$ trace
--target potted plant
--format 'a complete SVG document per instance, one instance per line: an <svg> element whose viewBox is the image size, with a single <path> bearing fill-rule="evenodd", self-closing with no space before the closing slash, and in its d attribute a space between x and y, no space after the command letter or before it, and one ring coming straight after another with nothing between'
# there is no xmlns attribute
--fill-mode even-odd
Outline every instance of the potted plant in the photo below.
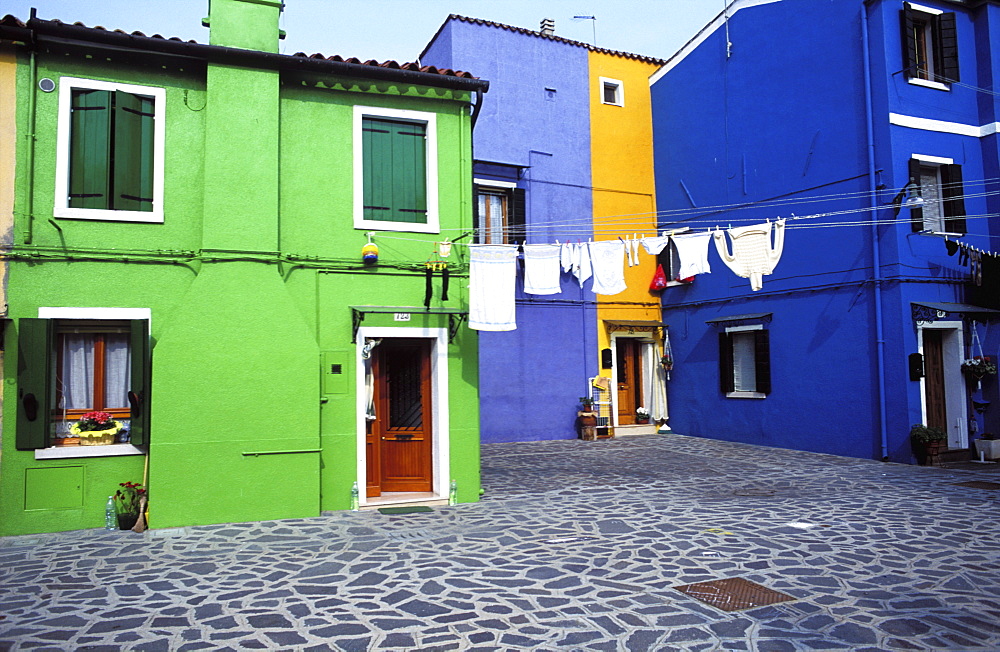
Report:
<svg viewBox="0 0 1000 652"><path fill-rule="evenodd" d="M987 375L995 375L997 372L997 365L993 362L989 356L973 356L975 357L963 360L961 367L962 371L969 374L978 381Z"/></svg>
<svg viewBox="0 0 1000 652"><path fill-rule="evenodd" d="M93 411L83 414L80 420L70 428L70 432L73 437L79 437L79 443L84 446L99 445L106 445L114 443L115 438L124 427L123 423L113 419L111 413L100 411Z"/></svg>
<svg viewBox="0 0 1000 652"><path fill-rule="evenodd" d="M132 529L138 519L146 497L146 490L141 484L132 482L124 482L119 485L121 489L117 490L114 496L115 510L120 531Z"/></svg>
<svg viewBox="0 0 1000 652"><path fill-rule="evenodd" d="M947 438L945 432L939 428L920 424L914 424L911 428L910 437L918 457L918 461L923 465L929 464L933 461L933 457L939 454L941 445Z"/></svg>
<svg viewBox="0 0 1000 652"><path fill-rule="evenodd" d="M649 423L650 414L648 410L644 407L639 406L636 410L636 423L641 424L645 424Z"/></svg>
<svg viewBox="0 0 1000 652"><path fill-rule="evenodd" d="M593 409L593 405L594 401L591 397L587 396L578 398L583 409L577 412L577 425L579 430L580 438L586 440L592 440L596 439L597 414Z"/></svg>

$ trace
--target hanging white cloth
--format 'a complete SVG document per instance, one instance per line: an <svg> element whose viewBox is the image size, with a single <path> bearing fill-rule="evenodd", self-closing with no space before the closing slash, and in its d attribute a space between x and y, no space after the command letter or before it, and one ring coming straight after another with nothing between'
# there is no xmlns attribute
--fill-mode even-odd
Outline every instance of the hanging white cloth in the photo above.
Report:
<svg viewBox="0 0 1000 652"><path fill-rule="evenodd" d="M546 244L523 244L525 268L524 275L524 292L528 294L541 295L557 294L561 292L560 279L561 249L560 245Z"/></svg>
<svg viewBox="0 0 1000 652"><path fill-rule="evenodd" d="M785 219L780 219L774 225L774 244L771 243L772 224L768 222L761 224L730 229L724 233L717 229L714 233L715 243L719 254L728 267L738 276L750 279L752 291L756 291L762 289L762 275L770 275L780 259L782 253ZM725 239L725 233L729 234L733 250L730 255Z"/></svg>
<svg viewBox="0 0 1000 652"><path fill-rule="evenodd" d="M639 239L633 234L633 238L629 241L629 245L630 266L635 266L639 265L639 258L638 254L640 245Z"/></svg>
<svg viewBox="0 0 1000 652"><path fill-rule="evenodd" d="M685 279L699 274L710 273L711 269L708 260L708 247L712 236L711 232L684 234L671 236L677 252L680 263L677 274L678 279Z"/></svg>
<svg viewBox="0 0 1000 652"><path fill-rule="evenodd" d="M469 328L485 331L508 331L516 329L515 312L515 298L517 245L469 245L470 263Z"/></svg>
<svg viewBox="0 0 1000 652"><path fill-rule="evenodd" d="M661 362L662 356L659 343L655 343L648 348L649 356L645 362L650 370L650 398L648 402L650 412L650 416L653 421L666 421L668 417L666 386L666 370Z"/></svg>
<svg viewBox="0 0 1000 652"><path fill-rule="evenodd" d="M560 244L560 260L563 273L564 272L570 272L573 268L573 263L575 256L574 245L568 242Z"/></svg>
<svg viewBox="0 0 1000 652"><path fill-rule="evenodd" d="M593 293L611 295L617 294L627 289L624 277L624 267L623 260L626 248L625 244L619 240L589 242L590 255L593 268L594 279L592 287Z"/></svg>
<svg viewBox="0 0 1000 652"><path fill-rule="evenodd" d="M641 244L648 254L655 255L659 254L669 243L670 237L666 235L663 236L649 237L641 239Z"/></svg>
<svg viewBox="0 0 1000 652"><path fill-rule="evenodd" d="M579 285L582 288L586 280L592 276L592 265L591 256L589 248L586 244L576 244L574 250L574 258L572 272L575 277L579 280Z"/></svg>

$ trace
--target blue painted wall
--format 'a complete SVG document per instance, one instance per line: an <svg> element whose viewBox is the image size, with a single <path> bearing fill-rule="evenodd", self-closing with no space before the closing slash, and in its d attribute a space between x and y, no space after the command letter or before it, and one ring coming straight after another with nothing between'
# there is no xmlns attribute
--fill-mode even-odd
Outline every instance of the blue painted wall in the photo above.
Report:
<svg viewBox="0 0 1000 652"><path fill-rule="evenodd" d="M592 213L590 164L588 62L588 50L554 40L532 37L497 26L450 18L420 56L424 65L467 70L491 83L473 134L475 160L522 166L520 176L486 165L477 166L475 177L515 182L526 191L528 242L547 243L588 238ZM597 343L595 297L589 289L581 290L573 277L562 275L562 294L529 297L523 294L519 278L517 294L517 330L498 333L480 332L480 389L482 441L491 442L574 438L578 397L587 393L587 379L599 373L593 353Z"/></svg>
<svg viewBox="0 0 1000 652"><path fill-rule="evenodd" d="M976 126L996 120L996 98L956 84L949 92L909 85L901 74L900 2L873 2L867 24L861 0L788 0L755 6L735 1L729 8L728 34L732 47L727 57L726 25L719 23L702 42L674 57L652 86L658 210L675 211L662 227L721 228L787 218L783 258L758 293L723 264L712 246L708 255L714 271L685 287L668 288L663 295L665 321L669 324L676 363L668 389L672 428L679 433L805 450L910 463L909 425L921 421L921 383L908 380L907 355L917 350L917 330L911 314L911 301L962 302L967 272L935 265L923 252L928 239L944 253L941 239L912 235L907 208L894 218L890 200L908 179L907 161L914 152L950 158L962 165L967 194L980 192L982 178L996 178L996 137L977 138L890 125L890 112ZM727 399L719 388L719 329L705 320L748 313L770 313L772 392L764 399ZM943 2L921 3L957 12L962 81L981 87L997 73L997 6L969 9ZM967 244L999 251L995 219L968 219ZM880 418L877 331L880 312L885 346L885 443ZM996 212L996 197L966 197L967 215ZM867 108L863 31L867 31L871 56L871 111ZM873 235L881 265L876 273Z"/></svg>

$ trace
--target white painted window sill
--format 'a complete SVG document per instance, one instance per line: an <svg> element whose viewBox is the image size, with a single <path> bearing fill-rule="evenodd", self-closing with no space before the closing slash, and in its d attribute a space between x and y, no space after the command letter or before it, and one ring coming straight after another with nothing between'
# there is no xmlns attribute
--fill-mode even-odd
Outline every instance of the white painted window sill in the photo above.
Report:
<svg viewBox="0 0 1000 652"><path fill-rule="evenodd" d="M147 451L131 444L112 444L100 446L77 446L53 447L35 450L35 460L52 459L63 459L118 456L145 455Z"/></svg>
<svg viewBox="0 0 1000 652"><path fill-rule="evenodd" d="M726 395L727 398L760 399L764 399L768 396L764 393L747 391L735 391L733 392L728 392Z"/></svg>
<svg viewBox="0 0 1000 652"><path fill-rule="evenodd" d="M919 78L908 78L908 83L914 85L945 91L950 91L952 87L948 84Z"/></svg>

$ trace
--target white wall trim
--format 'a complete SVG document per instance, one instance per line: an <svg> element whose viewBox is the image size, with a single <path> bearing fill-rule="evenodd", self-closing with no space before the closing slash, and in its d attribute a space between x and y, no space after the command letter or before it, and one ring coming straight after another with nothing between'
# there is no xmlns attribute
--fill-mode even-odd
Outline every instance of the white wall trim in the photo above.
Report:
<svg viewBox="0 0 1000 652"><path fill-rule="evenodd" d="M952 87L948 84L931 80L922 79L917 77L909 77L906 82L910 84L944 91L950 91Z"/></svg>
<svg viewBox="0 0 1000 652"><path fill-rule="evenodd" d="M940 15L944 13L943 10L922 5L911 2L906 2L906 5L912 10L932 15Z"/></svg>
<svg viewBox="0 0 1000 652"><path fill-rule="evenodd" d="M733 332L743 332L760 330L764 330L764 326L761 324L753 324L751 325L746 325L726 327L724 331L728 333Z"/></svg>
<svg viewBox="0 0 1000 652"><path fill-rule="evenodd" d="M59 96L55 185L54 216L59 218L125 222L160 223L164 222L164 165L166 93L164 88L160 88L68 77L59 77ZM70 121L72 91L79 88L113 91L117 90L138 95L152 96L154 100L153 210L148 212L69 207Z"/></svg>
<svg viewBox="0 0 1000 652"><path fill-rule="evenodd" d="M890 112L889 117L890 124L904 127L929 131L981 138L997 133L1000 129L1000 122L995 122L980 126L909 116Z"/></svg>
<svg viewBox="0 0 1000 652"><path fill-rule="evenodd" d="M694 51L718 29L724 27L727 17L731 19L739 10L774 3L782 0L736 0L704 27L660 68L650 76L649 81L650 87L654 84L671 70L678 65L690 54Z"/></svg>
<svg viewBox="0 0 1000 652"><path fill-rule="evenodd" d="M439 233L438 164L436 122L437 113L356 105L353 114L353 191L354 227L358 229L422 233ZM423 122L426 126L426 181L427 223L419 224L364 219L363 204L364 190L362 121L364 117L410 120L416 122Z"/></svg>
<svg viewBox="0 0 1000 652"><path fill-rule="evenodd" d="M356 345L356 377L355 381L357 438L356 477L360 491L360 505L367 505L366 488L366 418L365 364L361 355L366 338L416 338L432 340L431 363L432 393L432 447L433 491L440 497L447 497L450 481L450 424L448 368L448 328L393 327L362 327L357 330Z"/></svg>
<svg viewBox="0 0 1000 652"><path fill-rule="evenodd" d="M151 308L122 308L100 307L38 307L38 317L46 319L84 319L107 320L151 320Z"/></svg>
<svg viewBox="0 0 1000 652"><path fill-rule="evenodd" d="M968 420L968 407L965 395L965 382L961 370L964 349L964 329L962 321L937 321L918 324L918 353L924 354L923 335L924 330L946 330L942 343L942 356L945 379L948 446L952 448L964 448L969 445L967 428ZM920 381L921 423L926 423L927 417L925 378L921 377Z"/></svg>
<svg viewBox="0 0 1000 652"><path fill-rule="evenodd" d="M938 165L950 165L954 164L954 159L946 157L942 157L918 154L911 154L911 158L919 161L923 163Z"/></svg>
<svg viewBox="0 0 1000 652"><path fill-rule="evenodd" d="M503 181L479 178L474 178L473 180L474 184L488 187L503 188L516 188L517 184L514 182Z"/></svg>
<svg viewBox="0 0 1000 652"><path fill-rule="evenodd" d="M65 459L99 457L111 457L135 455L145 455L148 451L130 444L113 444L109 445L52 447L41 449L35 449L34 454L35 460L52 459Z"/></svg>

